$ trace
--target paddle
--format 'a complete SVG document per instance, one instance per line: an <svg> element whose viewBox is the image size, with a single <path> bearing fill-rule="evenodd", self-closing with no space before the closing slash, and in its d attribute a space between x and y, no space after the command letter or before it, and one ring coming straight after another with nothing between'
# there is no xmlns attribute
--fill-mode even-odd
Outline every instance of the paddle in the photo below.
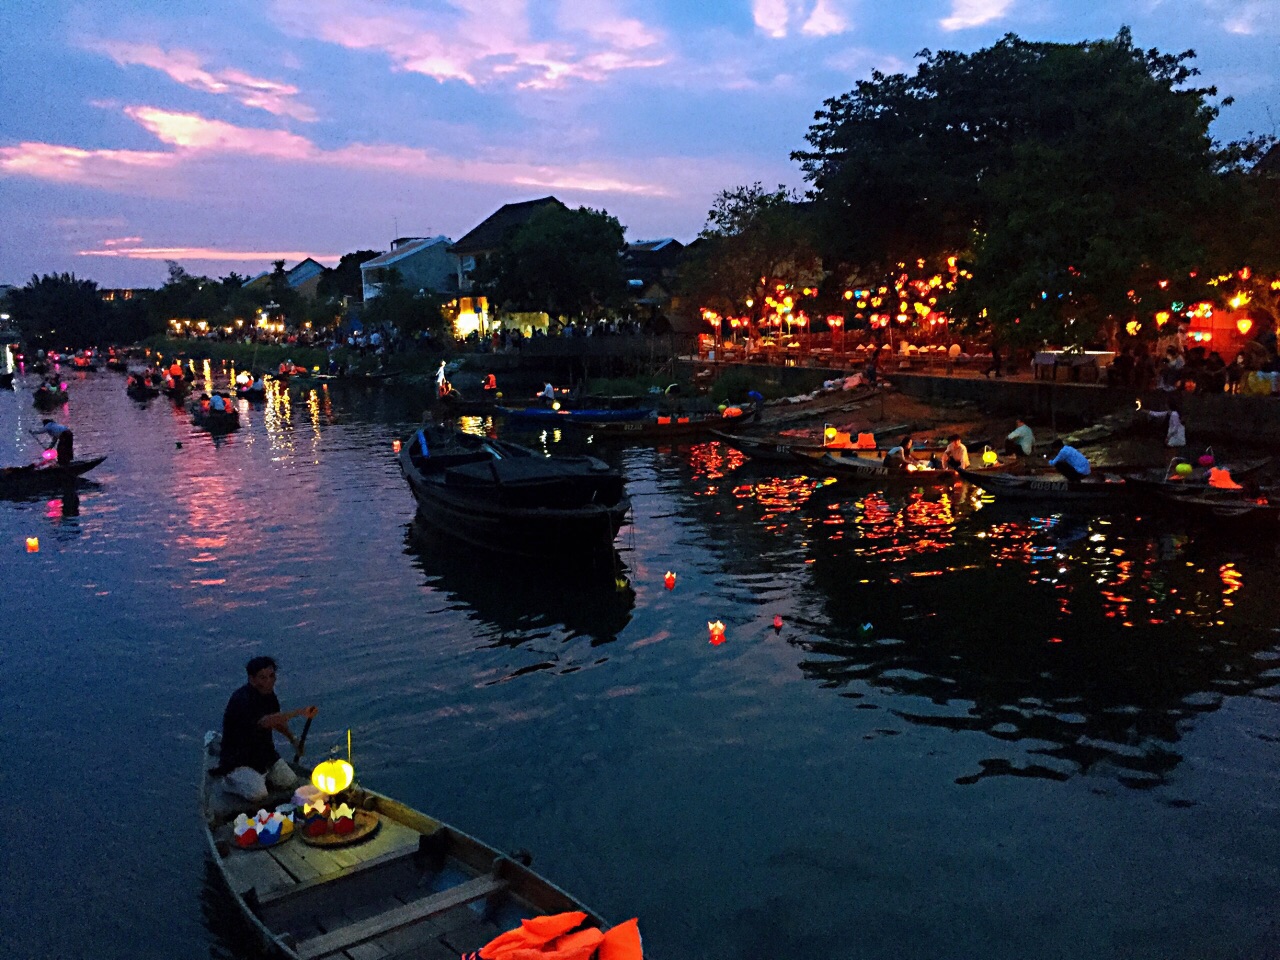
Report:
<svg viewBox="0 0 1280 960"><path fill-rule="evenodd" d="M296 764L302 756L305 748L305 742L309 732L312 723L313 717L308 717L304 725L302 733L295 746L295 755L293 761Z"/></svg>

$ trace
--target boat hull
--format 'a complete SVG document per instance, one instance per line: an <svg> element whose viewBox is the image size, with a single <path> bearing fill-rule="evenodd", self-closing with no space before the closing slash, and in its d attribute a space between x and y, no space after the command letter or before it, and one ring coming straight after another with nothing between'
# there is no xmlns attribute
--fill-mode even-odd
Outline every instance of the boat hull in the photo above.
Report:
<svg viewBox="0 0 1280 960"><path fill-rule="evenodd" d="M55 489L73 484L86 473L98 466L106 459L105 455L96 458L76 460L67 465L27 466L0 469L0 496L19 496L44 490Z"/></svg>
<svg viewBox="0 0 1280 960"><path fill-rule="evenodd" d="M1134 491L1123 479L1100 473L1093 474L1087 480L1072 482L1057 474L1017 475L1006 473L985 473L969 470L958 470L959 475L998 499L1059 502L1070 503L1119 501L1128 497Z"/></svg>

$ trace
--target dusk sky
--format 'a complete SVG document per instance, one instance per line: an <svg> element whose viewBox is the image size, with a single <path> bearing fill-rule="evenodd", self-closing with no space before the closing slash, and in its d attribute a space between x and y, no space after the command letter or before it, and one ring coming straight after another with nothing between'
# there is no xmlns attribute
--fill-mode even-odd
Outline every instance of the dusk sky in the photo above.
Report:
<svg viewBox="0 0 1280 960"><path fill-rule="evenodd" d="M331 266L342 253L363 248L386 250L393 237L444 234L457 239L501 204L553 194L569 204L608 209L628 227L628 240L695 237L718 190L746 183L804 185L788 153L798 147L822 99L846 91L873 69L911 72L919 49L976 51L1011 31L1028 40L1074 41L1111 37L1127 23L1139 47L1197 51L1203 81L1236 98L1213 129L1218 140L1280 131L1280 0L930 0L912 4L843 0L170 0L164 2L5 0L0 18L0 211L6 234L0 249L0 282L23 285L34 273L71 271L105 286L157 286L172 258L195 274L259 273L280 257L292 263L309 255Z"/></svg>

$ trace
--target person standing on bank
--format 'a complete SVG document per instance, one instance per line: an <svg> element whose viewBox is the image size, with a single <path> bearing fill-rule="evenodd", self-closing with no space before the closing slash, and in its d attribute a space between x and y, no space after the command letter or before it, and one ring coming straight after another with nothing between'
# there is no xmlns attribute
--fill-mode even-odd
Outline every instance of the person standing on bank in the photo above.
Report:
<svg viewBox="0 0 1280 960"><path fill-rule="evenodd" d="M220 769L225 772L224 784L229 791L252 801L259 801L267 797L270 789L283 790L294 787L299 781L290 766L276 751L272 733L279 732L297 748L298 743L289 728L289 721L299 715L311 720L319 710L313 705L283 712L274 691L277 677L277 664L271 657L257 656L246 663L248 682L232 694L224 711Z"/></svg>

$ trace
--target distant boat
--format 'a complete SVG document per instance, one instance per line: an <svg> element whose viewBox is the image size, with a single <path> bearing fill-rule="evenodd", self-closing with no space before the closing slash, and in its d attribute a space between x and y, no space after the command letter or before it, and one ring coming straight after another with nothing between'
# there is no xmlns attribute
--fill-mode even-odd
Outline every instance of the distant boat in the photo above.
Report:
<svg viewBox="0 0 1280 960"><path fill-rule="evenodd" d="M580 925L604 929L610 926L596 913L528 867L529 855L508 855L444 823L388 797L354 784L340 796L353 808L352 840L330 833L314 839L303 832L301 811L271 845L246 849L237 844L232 823L239 812L252 817L263 804L245 801L226 791L212 772L219 764L220 735L207 733L199 803L209 857L246 923L266 948L292 960L345 960L352 957L411 957L426 960L454 960L531 918L575 911L586 914ZM269 810L291 798L287 794L264 801ZM295 765L295 770L305 778L310 771Z"/></svg>
<svg viewBox="0 0 1280 960"><path fill-rule="evenodd" d="M998 499L1062 502L1118 500L1128 497L1136 488L1119 475L1096 470L1080 481L1070 481L1058 472L1021 475L1000 472L990 473L968 470L957 470L961 477Z"/></svg>
<svg viewBox="0 0 1280 960"><path fill-rule="evenodd" d="M712 412L667 415L663 414L651 415L641 419L609 420L592 420L572 417L565 421L575 429L590 431L595 438L625 441L660 442L667 440L685 439L708 434L713 430L726 424L743 425L758 419L760 412L759 407L751 407L748 412L741 412L735 417L726 417L718 411Z"/></svg>
<svg viewBox="0 0 1280 960"><path fill-rule="evenodd" d="M440 428L425 427L402 442L398 464L417 501L419 515L425 523L468 543L513 555L532 557L596 555L612 551L612 544L631 507L620 472L593 457L546 457L523 446Z"/></svg>
<svg viewBox="0 0 1280 960"><path fill-rule="evenodd" d="M33 403L38 409L49 410L66 403L68 399L68 393L64 390L51 390L46 386L42 385L33 392Z"/></svg>
<svg viewBox="0 0 1280 960"><path fill-rule="evenodd" d="M584 421L596 423L614 421L636 421L645 419L655 415L652 407L640 408L607 409L555 409L548 407L537 407L515 408L504 406L498 406L496 411L515 421L546 423Z"/></svg>
<svg viewBox="0 0 1280 960"><path fill-rule="evenodd" d="M224 433L233 431L240 427L240 421L239 412L233 408L225 411L218 411L211 408L206 410L196 403L188 407L192 415L192 425L205 429L211 433Z"/></svg>

